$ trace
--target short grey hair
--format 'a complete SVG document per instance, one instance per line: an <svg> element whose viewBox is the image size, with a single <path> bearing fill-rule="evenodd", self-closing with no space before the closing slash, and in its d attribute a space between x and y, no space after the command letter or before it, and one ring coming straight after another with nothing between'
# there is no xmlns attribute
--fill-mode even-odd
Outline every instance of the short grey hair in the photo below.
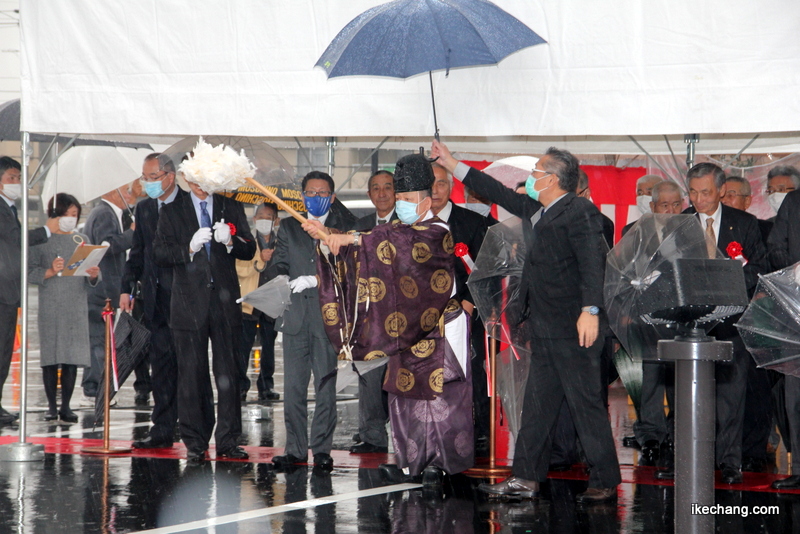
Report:
<svg viewBox="0 0 800 534"><path fill-rule="evenodd" d="M708 162L704 162L695 165L687 172L687 183L694 179L701 178L708 175L712 175L714 183L717 189L721 189L726 181L726 176L723 170L715 164Z"/></svg>
<svg viewBox="0 0 800 534"><path fill-rule="evenodd" d="M800 171L793 166L787 165L782 165L772 168L769 172L767 178L768 181L773 178L777 176L788 176L791 178L796 189L800 189Z"/></svg>
<svg viewBox="0 0 800 534"><path fill-rule="evenodd" d="M730 176L726 178L726 183L731 182L736 182L741 184L742 186L741 190L743 195L748 196L752 196L752 191L751 186L749 182L746 178L737 176Z"/></svg>
<svg viewBox="0 0 800 534"><path fill-rule="evenodd" d="M636 185L637 187L645 183L654 182L660 182L665 180L662 176L648 174L641 177L637 180Z"/></svg>
<svg viewBox="0 0 800 534"><path fill-rule="evenodd" d="M677 192L682 200L684 197L683 192L679 186L675 182L668 180L662 180L653 187L652 194L652 203L657 204L662 193L673 192Z"/></svg>

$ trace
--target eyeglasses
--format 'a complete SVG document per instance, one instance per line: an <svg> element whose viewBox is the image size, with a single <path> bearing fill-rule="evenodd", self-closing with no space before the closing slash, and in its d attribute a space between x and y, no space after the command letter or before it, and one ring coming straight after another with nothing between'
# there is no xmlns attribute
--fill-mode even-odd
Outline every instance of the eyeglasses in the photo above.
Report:
<svg viewBox="0 0 800 534"><path fill-rule="evenodd" d="M775 193L787 193L795 190L795 188L793 187L788 187L781 185L777 185L779 186L771 187L767 187L765 192L769 195Z"/></svg>
<svg viewBox="0 0 800 534"><path fill-rule="evenodd" d="M169 173L165 171L161 174L157 176L153 177L149 177L142 174L139 178L140 181L145 182L154 182L159 180Z"/></svg>
<svg viewBox="0 0 800 534"><path fill-rule="evenodd" d="M312 198L318 196L324 198L330 197L329 196L333 193L330 191L317 191L307 190L302 193L307 197Z"/></svg>

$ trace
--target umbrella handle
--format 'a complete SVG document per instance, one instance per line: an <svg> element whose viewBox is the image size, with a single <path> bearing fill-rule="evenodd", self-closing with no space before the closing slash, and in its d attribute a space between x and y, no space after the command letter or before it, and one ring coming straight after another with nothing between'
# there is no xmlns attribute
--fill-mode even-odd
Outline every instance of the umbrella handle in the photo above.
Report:
<svg viewBox="0 0 800 534"><path fill-rule="evenodd" d="M286 211L302 224L303 223L307 222L307 219L272 192L253 178L246 178L247 183L257 189L280 207ZM318 239L323 241L328 238L328 234L320 230L317 235Z"/></svg>

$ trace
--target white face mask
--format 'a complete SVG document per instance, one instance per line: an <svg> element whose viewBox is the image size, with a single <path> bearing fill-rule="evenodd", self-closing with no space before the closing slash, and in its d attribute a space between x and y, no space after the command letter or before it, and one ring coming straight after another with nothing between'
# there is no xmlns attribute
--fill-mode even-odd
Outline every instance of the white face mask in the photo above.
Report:
<svg viewBox="0 0 800 534"><path fill-rule="evenodd" d="M8 183L3 185L2 194L11 200L16 200L20 197L22 192L21 188L21 184L15 183Z"/></svg>
<svg viewBox="0 0 800 534"><path fill-rule="evenodd" d="M77 225L77 217L70 217L64 216L59 219L59 229L63 232L72 232Z"/></svg>
<svg viewBox="0 0 800 534"><path fill-rule="evenodd" d="M258 232L263 235L267 235L271 233L273 226L273 221L264 219L255 220L255 227Z"/></svg>
<svg viewBox="0 0 800 534"><path fill-rule="evenodd" d="M772 209L777 213L785 198L788 193L782 192L776 192L769 195L767 200Z"/></svg>
<svg viewBox="0 0 800 534"><path fill-rule="evenodd" d="M651 212L650 204L652 200L652 196L648 195L640 195L636 197L636 203L637 207L642 215L647 214Z"/></svg>
<svg viewBox="0 0 800 534"><path fill-rule="evenodd" d="M468 203L463 206L467 209L475 212L485 217L489 215L491 210L491 206L486 204L480 203Z"/></svg>

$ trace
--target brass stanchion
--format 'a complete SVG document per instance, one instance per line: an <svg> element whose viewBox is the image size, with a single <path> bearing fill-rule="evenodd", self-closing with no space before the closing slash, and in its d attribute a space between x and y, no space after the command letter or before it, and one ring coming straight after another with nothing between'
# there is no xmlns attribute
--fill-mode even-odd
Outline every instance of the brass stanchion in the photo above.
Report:
<svg viewBox="0 0 800 534"><path fill-rule="evenodd" d="M490 412L489 425L490 423L489 446L489 466L477 466L464 471L465 475L476 478L497 478L510 476L512 470L508 467L497 467L496 462L496 416L499 405L497 391L496 366L497 348L497 342L493 336L489 336L489 366L491 390ZM497 324L492 327L494 333Z"/></svg>
<svg viewBox="0 0 800 534"><path fill-rule="evenodd" d="M110 447L110 404L111 374L113 370L111 362L113 329L113 321L114 311L111 306L111 300L106 298L106 303L102 314L105 319L105 362L104 385L104 441L102 447L85 447L81 449L84 453L103 454L118 454L130 452L132 448L118 447Z"/></svg>

